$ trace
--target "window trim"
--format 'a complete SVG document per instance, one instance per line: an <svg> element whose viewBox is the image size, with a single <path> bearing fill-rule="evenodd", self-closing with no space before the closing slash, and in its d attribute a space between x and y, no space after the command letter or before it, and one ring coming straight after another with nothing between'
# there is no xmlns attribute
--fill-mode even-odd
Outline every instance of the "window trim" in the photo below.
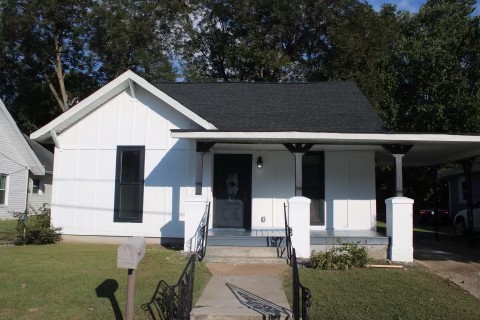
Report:
<svg viewBox="0 0 480 320"><path fill-rule="evenodd" d="M116 161L115 189L114 202L114 222L141 223L143 222L143 214L145 174L144 172L145 162L145 146L117 146ZM121 156L124 151L140 151L140 155L139 172L140 175L138 185L139 183L139 197L138 202L139 213L138 218L133 219L121 218L119 215L120 205L121 167Z"/></svg>
<svg viewBox="0 0 480 320"><path fill-rule="evenodd" d="M5 201L4 203L0 203L0 206L8 206L8 202L9 194L8 189L9 191L9 175L4 173L0 173L0 176L4 176L5 178Z"/></svg>
<svg viewBox="0 0 480 320"><path fill-rule="evenodd" d="M41 179L32 178L32 194L35 194L42 195L43 193L41 189ZM35 181L38 181L38 186L35 193Z"/></svg>

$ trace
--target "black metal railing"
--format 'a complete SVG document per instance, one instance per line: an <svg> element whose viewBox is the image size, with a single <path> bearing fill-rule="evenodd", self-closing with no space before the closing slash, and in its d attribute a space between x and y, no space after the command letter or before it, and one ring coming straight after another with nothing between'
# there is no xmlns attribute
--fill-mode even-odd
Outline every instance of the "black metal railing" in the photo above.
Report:
<svg viewBox="0 0 480 320"><path fill-rule="evenodd" d="M292 229L289 225L287 214L287 206L284 202L284 213L285 233L285 241L287 256L287 261L290 265L291 264L292 252L292 244L291 239L292 233Z"/></svg>
<svg viewBox="0 0 480 320"><path fill-rule="evenodd" d="M293 306L292 311L294 320L308 320L308 308L311 304L311 294L309 289L301 284L299 276L298 265L295 249L292 244L291 237L293 232L291 227L289 226L289 222L287 212L287 205L284 203L285 234L286 241L287 261L292 269L292 282Z"/></svg>
<svg viewBox="0 0 480 320"><path fill-rule="evenodd" d="M194 252L197 257L199 261L202 261L205 256L208 236L209 216L210 210L210 201L205 208L205 212L201 220L193 237L189 239L185 239L186 243L186 247L188 252Z"/></svg>
<svg viewBox="0 0 480 320"><path fill-rule="evenodd" d="M209 217L210 209L210 201L206 206L205 214L204 215L197 230L196 235L197 233L196 244L197 244L196 251L196 255L199 261L202 261L205 256L206 252L208 236Z"/></svg>
<svg viewBox="0 0 480 320"><path fill-rule="evenodd" d="M305 320L309 320L308 313L308 308L311 304L310 300L311 296L310 290L306 287L302 285L300 281L298 267L295 250L293 247L292 252L291 266L292 268L292 278L293 304L293 319L298 320L300 319Z"/></svg>
<svg viewBox="0 0 480 320"><path fill-rule="evenodd" d="M150 302L144 305L143 308L149 318L155 320L159 319L172 320L186 320L190 319L190 313L192 309L193 293L196 255L191 255L186 266L183 271L178 281L175 285L171 286L161 279Z"/></svg>

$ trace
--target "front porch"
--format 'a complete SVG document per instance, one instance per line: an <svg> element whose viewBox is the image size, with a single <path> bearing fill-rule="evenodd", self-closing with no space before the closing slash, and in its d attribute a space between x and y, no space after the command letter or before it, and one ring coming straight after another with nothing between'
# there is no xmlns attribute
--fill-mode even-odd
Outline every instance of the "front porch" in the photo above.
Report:
<svg viewBox="0 0 480 320"><path fill-rule="evenodd" d="M252 248L273 248L277 249L277 257L283 257L283 251L286 241L285 228L267 229L255 229L249 230L241 229L211 228L208 232L207 255L210 248L215 247L231 247L233 251L233 247ZM368 249L370 257L376 259L385 259L387 256L387 251L389 243L389 238L385 235L376 231L366 230L310 230L310 251L324 251L329 249L342 243L355 243Z"/></svg>

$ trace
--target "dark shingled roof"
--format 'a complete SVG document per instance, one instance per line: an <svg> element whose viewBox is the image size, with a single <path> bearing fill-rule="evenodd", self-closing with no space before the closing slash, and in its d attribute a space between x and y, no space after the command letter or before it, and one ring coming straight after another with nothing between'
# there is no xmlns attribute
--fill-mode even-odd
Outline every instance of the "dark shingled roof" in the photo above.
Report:
<svg viewBox="0 0 480 320"><path fill-rule="evenodd" d="M385 125L361 91L353 82L284 83L257 83L226 82L222 83L159 83L155 84L158 88L222 131L260 131L264 132L281 131L356 133L383 133L387 132Z"/></svg>
<svg viewBox="0 0 480 320"><path fill-rule="evenodd" d="M45 171L48 173L52 173L53 171L54 156L53 153L48 150L37 142L29 138L27 135L23 134L24 137L38 158L41 164L45 167Z"/></svg>

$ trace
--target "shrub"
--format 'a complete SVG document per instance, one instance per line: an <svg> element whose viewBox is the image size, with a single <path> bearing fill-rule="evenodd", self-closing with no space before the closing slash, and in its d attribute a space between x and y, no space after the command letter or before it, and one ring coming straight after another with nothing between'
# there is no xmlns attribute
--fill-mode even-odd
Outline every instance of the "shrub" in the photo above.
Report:
<svg viewBox="0 0 480 320"><path fill-rule="evenodd" d="M53 228L50 223L51 209L45 204L40 208L39 208L37 213L28 210L23 213L15 213L14 216L17 217L17 236L15 242L16 245L33 244L40 245L45 244L49 244L57 242L61 239L61 233L60 235L61 228Z"/></svg>
<svg viewBox="0 0 480 320"><path fill-rule="evenodd" d="M316 269L329 270L343 270L353 268L358 268L365 267L369 261L367 249L364 247L359 247L357 243L340 243L340 246L333 248L326 252L319 252L313 253L309 261L309 267Z"/></svg>

